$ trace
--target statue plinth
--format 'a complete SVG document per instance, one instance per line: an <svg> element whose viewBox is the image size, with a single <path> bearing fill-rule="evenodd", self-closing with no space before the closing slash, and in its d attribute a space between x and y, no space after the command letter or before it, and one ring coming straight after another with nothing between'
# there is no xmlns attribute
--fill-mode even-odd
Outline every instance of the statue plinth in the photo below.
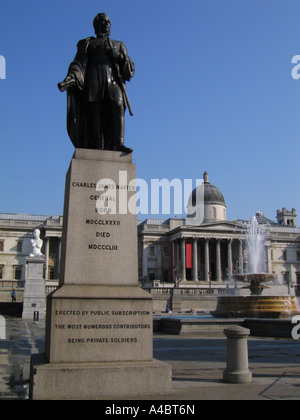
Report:
<svg viewBox="0 0 300 420"><path fill-rule="evenodd" d="M95 399L165 395L171 393L171 366L153 359L152 328L152 297L138 286L137 239L136 230L137 220L132 204L135 200L135 165L132 164L131 155L108 151L76 149L66 179L60 282L60 288L47 297L47 312L45 354L32 357L31 395L33 399Z"/></svg>
<svg viewBox="0 0 300 420"><path fill-rule="evenodd" d="M38 317L40 321L45 319L46 298L45 289L44 270L45 258L42 256L30 256L26 258L27 270L27 274L25 284L23 299L23 309L22 318L27 319L34 320L34 313L38 311Z"/></svg>

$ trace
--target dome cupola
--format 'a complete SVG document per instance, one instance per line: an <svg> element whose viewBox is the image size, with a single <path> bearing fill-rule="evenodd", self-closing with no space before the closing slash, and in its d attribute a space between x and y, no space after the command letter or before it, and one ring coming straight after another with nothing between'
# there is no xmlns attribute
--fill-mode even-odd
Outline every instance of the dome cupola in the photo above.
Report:
<svg viewBox="0 0 300 420"><path fill-rule="evenodd" d="M226 220L226 206L224 197L222 193L216 186L212 185L209 181L207 171L203 175L203 183L195 188L191 194L188 201L187 210L187 217L186 222L191 225L205 223L207 223Z"/></svg>

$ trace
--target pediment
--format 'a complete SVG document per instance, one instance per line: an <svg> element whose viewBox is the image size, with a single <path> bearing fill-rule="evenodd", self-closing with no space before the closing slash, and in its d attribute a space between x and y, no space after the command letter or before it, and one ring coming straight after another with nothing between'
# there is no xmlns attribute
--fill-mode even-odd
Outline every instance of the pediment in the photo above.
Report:
<svg viewBox="0 0 300 420"><path fill-rule="evenodd" d="M221 221L219 222L211 223L207 223L196 226L182 226L181 229L183 230L187 230L197 232L197 231L206 232L216 232L214 231L222 232L226 232L231 233L235 231L239 231L239 226L238 224L234 222L225 221Z"/></svg>

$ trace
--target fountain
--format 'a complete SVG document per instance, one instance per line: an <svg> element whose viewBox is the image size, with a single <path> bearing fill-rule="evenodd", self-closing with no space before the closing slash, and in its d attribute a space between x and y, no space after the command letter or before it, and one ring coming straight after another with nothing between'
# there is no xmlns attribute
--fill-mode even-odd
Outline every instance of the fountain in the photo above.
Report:
<svg viewBox="0 0 300 420"><path fill-rule="evenodd" d="M250 295L246 296L223 296L218 298L216 311L212 312L213 317L222 318L290 318L295 315L300 313L298 302L296 296L288 296L272 295L263 296L264 289L274 289L274 283L277 277L276 275L265 272L265 265L264 258L266 229L266 225L259 225L255 216L247 223L243 227L246 239L248 258L248 274L236 274L232 276L235 280L251 283L247 286L241 288L244 289L250 289ZM269 285L264 285L267 281Z"/></svg>

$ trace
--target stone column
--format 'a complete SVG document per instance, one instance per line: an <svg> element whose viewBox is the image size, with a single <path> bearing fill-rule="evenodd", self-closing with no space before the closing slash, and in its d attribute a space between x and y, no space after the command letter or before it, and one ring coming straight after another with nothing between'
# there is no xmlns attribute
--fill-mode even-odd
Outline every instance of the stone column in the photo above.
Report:
<svg viewBox="0 0 300 420"><path fill-rule="evenodd" d="M158 240L157 247L158 252L157 259L157 276L160 281L162 281L163 277L162 276L162 243L159 241Z"/></svg>
<svg viewBox="0 0 300 420"><path fill-rule="evenodd" d="M179 281L180 271L180 251L181 253L180 246L178 240L174 240L173 242L174 258L173 264L174 270L173 268L174 278L174 282L175 286L177 286Z"/></svg>
<svg viewBox="0 0 300 420"><path fill-rule="evenodd" d="M210 262L209 259L209 238L205 239L205 281L209 281Z"/></svg>
<svg viewBox="0 0 300 420"><path fill-rule="evenodd" d="M177 240L176 245L177 262L176 276L177 278L177 285L179 284L181 272L180 267L180 263L181 247L181 242Z"/></svg>
<svg viewBox="0 0 300 420"><path fill-rule="evenodd" d="M271 243L267 243L266 246L267 250L266 255L267 253L267 270L268 270L267 272L271 274L272 272L272 247Z"/></svg>
<svg viewBox="0 0 300 420"><path fill-rule="evenodd" d="M224 382L230 383L234 383L239 384L248 383L252 381L252 374L249 370L248 365L248 353L247 338L250 334L250 330L239 326L234 326L224 330L224 334L226 335L227 339L227 364L226 369L223 373L223 378Z"/></svg>
<svg viewBox="0 0 300 420"><path fill-rule="evenodd" d="M193 258L192 262L193 264L192 273L192 277L193 281L198 281L198 253L197 238L194 238L193 241Z"/></svg>
<svg viewBox="0 0 300 420"><path fill-rule="evenodd" d="M181 238L181 281L186 281L186 251L185 246L186 248L186 242L184 238Z"/></svg>
<svg viewBox="0 0 300 420"><path fill-rule="evenodd" d="M217 239L216 242L216 279L217 281L221 281L221 254L220 239Z"/></svg>
<svg viewBox="0 0 300 420"><path fill-rule="evenodd" d="M45 237L45 276L45 280L48 280L49 276L48 270L49 264L49 242L50 238L49 237Z"/></svg>
<svg viewBox="0 0 300 420"><path fill-rule="evenodd" d="M143 273L143 279L147 281L148 279L148 246L147 248L148 243L147 241L143 240L143 269L142 267Z"/></svg>
<svg viewBox="0 0 300 420"><path fill-rule="evenodd" d="M228 241L228 276L232 276L233 271L232 260L232 240L231 237Z"/></svg>
<svg viewBox="0 0 300 420"><path fill-rule="evenodd" d="M239 274L243 274L243 246L243 242L244 241L240 240L239 245Z"/></svg>
<svg viewBox="0 0 300 420"><path fill-rule="evenodd" d="M172 270L172 274L173 282L175 283L176 277L175 279L176 273L177 264L176 257L176 251L175 246L176 248L176 242L174 241L172 241L172 261L173 261L171 269Z"/></svg>

